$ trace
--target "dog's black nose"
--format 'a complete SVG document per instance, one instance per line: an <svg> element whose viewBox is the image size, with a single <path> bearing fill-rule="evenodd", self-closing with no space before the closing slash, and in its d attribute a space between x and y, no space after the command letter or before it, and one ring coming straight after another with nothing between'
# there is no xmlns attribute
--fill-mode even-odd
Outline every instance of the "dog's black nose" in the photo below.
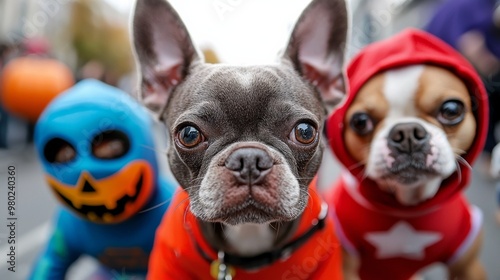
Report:
<svg viewBox="0 0 500 280"><path fill-rule="evenodd" d="M430 136L427 132L423 126L417 123L402 123L394 126L389 133L388 142L389 147L396 148L399 152L410 153L421 150L428 142L430 138Z"/></svg>
<svg viewBox="0 0 500 280"><path fill-rule="evenodd" d="M226 160L225 163L226 168L233 171L236 178L240 183L248 185L256 184L260 183L270 170L273 165L273 161L269 154L262 149L254 148L240 148L232 153Z"/></svg>

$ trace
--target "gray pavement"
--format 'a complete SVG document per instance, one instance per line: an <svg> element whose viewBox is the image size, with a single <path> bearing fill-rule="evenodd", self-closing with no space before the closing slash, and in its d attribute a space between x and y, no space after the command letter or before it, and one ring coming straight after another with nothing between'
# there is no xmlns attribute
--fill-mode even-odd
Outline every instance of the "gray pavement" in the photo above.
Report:
<svg viewBox="0 0 500 280"><path fill-rule="evenodd" d="M29 146L16 151L0 151L0 280L11 280L26 279L34 261L42 249L50 232L50 222L54 213L57 203L44 182L41 168L35 155L33 147ZM472 203L483 209L484 219L485 241L481 255L481 259L486 268L490 279L500 279L500 227L495 223L494 214L496 207L494 186L495 182L485 177L479 169L480 165L476 165L472 184L466 192ZM8 235L7 222L7 204L6 173L9 165L15 166L17 174L16 185L16 272L9 272L7 261L8 248L7 239ZM85 257L71 268L68 279L75 280L88 279L95 266L94 262ZM445 279L442 267L437 266L423 274L425 279L434 280ZM329 174L335 176L338 172L338 168L333 161L328 163L331 167Z"/></svg>

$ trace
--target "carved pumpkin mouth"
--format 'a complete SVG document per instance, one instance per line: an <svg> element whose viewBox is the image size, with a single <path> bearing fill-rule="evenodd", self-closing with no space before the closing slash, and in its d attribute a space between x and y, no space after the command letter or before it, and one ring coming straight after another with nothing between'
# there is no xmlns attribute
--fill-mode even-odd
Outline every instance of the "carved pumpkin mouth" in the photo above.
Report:
<svg viewBox="0 0 500 280"><path fill-rule="evenodd" d="M135 194L132 196L126 194L116 201L116 207L109 209L104 205L83 205L79 208L75 206L71 200L65 196L55 188L53 187L57 195L69 206L74 210L86 216L91 220L98 220L105 221L109 220L108 215L111 215L111 218L119 215L124 212L127 204L135 202L139 196L141 192L143 184L143 174L141 173L139 178L135 186ZM89 182L85 182L85 186L91 186Z"/></svg>
<svg viewBox="0 0 500 280"><path fill-rule="evenodd" d="M100 179L95 179L91 174L86 171L83 172L75 185L67 185L48 175L47 180L57 198L69 208L81 216L93 222L102 223L115 223L120 222L130 217L136 213L146 204L154 189L154 173L152 167L145 161L141 160L137 160L126 165L119 171L107 177Z"/></svg>

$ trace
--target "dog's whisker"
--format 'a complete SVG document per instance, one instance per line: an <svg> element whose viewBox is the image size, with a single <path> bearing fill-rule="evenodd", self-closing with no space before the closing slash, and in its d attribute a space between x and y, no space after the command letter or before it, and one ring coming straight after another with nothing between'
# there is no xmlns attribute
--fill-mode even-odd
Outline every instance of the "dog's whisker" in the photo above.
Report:
<svg viewBox="0 0 500 280"><path fill-rule="evenodd" d="M466 153L467 152L461 149L455 148L453 147L452 149L454 153L458 156L459 156Z"/></svg>
<svg viewBox="0 0 500 280"><path fill-rule="evenodd" d="M274 228L275 234L274 238L275 242L277 240L279 236L279 232L281 224L281 222L277 222L276 225L276 227L273 227L270 223L270 226L273 230Z"/></svg>
<svg viewBox="0 0 500 280"><path fill-rule="evenodd" d="M382 178L384 184L383 184L384 186L389 192L394 193L395 191L395 187L388 178Z"/></svg>
<svg viewBox="0 0 500 280"><path fill-rule="evenodd" d="M198 186L194 185L196 186L192 186L184 188L184 191L188 192L197 187L200 187Z"/></svg>
<svg viewBox="0 0 500 280"><path fill-rule="evenodd" d="M361 171L362 175L361 180L361 182L368 178L368 173L366 171L366 167L364 167Z"/></svg>
<svg viewBox="0 0 500 280"><path fill-rule="evenodd" d="M168 203L172 200L170 199L168 199L164 201L153 206L143 210L137 213L141 214L144 213L151 211Z"/></svg>
<svg viewBox="0 0 500 280"><path fill-rule="evenodd" d="M197 177L195 178L194 178L189 182L193 183L197 183L199 181L200 182L205 178L203 177Z"/></svg>
<svg viewBox="0 0 500 280"><path fill-rule="evenodd" d="M457 155L456 157L456 161L461 163L465 166L470 170L472 170L473 169L471 165L462 157Z"/></svg>
<svg viewBox="0 0 500 280"><path fill-rule="evenodd" d="M150 150L160 154L164 154L168 152L167 151L166 149L164 150L157 149L153 147L146 145L142 144L144 145L139 145L142 147Z"/></svg>
<svg viewBox="0 0 500 280"><path fill-rule="evenodd" d="M221 226L221 230L223 234L224 237L227 237L228 235L227 231L225 230L226 226L223 225L226 224L228 219L227 218L221 222L224 224Z"/></svg>
<svg viewBox="0 0 500 280"><path fill-rule="evenodd" d="M184 214L183 225L186 226L186 220L185 218L188 214L190 207L190 202L188 202L188 204L186 208L184 210ZM187 199L184 199L186 200L183 200L184 203ZM179 203L179 205L181 204L183 203Z"/></svg>
<svg viewBox="0 0 500 280"><path fill-rule="evenodd" d="M187 201L188 201L188 207L185 209L189 209L190 204L189 202L189 198L186 198L182 200L175 206L174 207L174 211L175 211L180 207Z"/></svg>
<svg viewBox="0 0 500 280"><path fill-rule="evenodd" d="M296 177L297 180L306 180L310 181L314 179L314 177Z"/></svg>
<svg viewBox="0 0 500 280"><path fill-rule="evenodd" d="M318 191L314 188L308 188L307 192L306 190L301 189L302 192L306 192L310 197L310 195L309 191L313 192L318 195L319 195Z"/></svg>
<svg viewBox="0 0 500 280"><path fill-rule="evenodd" d="M456 163L458 174L458 179L460 183L462 180L462 174L461 167L460 163L461 163L465 166L470 170L472 170L472 168L470 164L462 157L457 155L456 158L455 165Z"/></svg>
<svg viewBox="0 0 500 280"><path fill-rule="evenodd" d="M347 168L348 171L351 171L361 166L366 164L366 161L364 160L362 161L360 161L355 164L352 165L348 167Z"/></svg>
<svg viewBox="0 0 500 280"><path fill-rule="evenodd" d="M273 230L277 230L276 229L271 223L269 225Z"/></svg>
<svg viewBox="0 0 500 280"><path fill-rule="evenodd" d="M308 200L312 199L312 197L310 193L310 191L314 192L318 195L320 194L317 194L316 190L312 189L314 188L309 188L306 190L305 190L301 188L299 191L301 193L307 195Z"/></svg>

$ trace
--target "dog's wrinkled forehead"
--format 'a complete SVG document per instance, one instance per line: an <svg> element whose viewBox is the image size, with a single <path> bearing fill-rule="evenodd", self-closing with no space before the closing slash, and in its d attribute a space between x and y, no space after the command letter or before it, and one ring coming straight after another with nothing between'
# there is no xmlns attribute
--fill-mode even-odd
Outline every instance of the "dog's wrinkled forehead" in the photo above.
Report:
<svg viewBox="0 0 500 280"><path fill-rule="evenodd" d="M200 118L210 122L231 123L237 126L247 126L258 121L265 121L270 122L282 119L287 116L294 116L302 114L307 118L319 119L324 112L317 108L322 108L320 95L311 87L304 83L292 68L285 65L267 66L252 66L242 67L204 64L199 66L187 78L187 82L178 87L172 95L176 107L167 108L166 120L180 119L183 115L194 114ZM169 123L170 127L176 123Z"/></svg>

